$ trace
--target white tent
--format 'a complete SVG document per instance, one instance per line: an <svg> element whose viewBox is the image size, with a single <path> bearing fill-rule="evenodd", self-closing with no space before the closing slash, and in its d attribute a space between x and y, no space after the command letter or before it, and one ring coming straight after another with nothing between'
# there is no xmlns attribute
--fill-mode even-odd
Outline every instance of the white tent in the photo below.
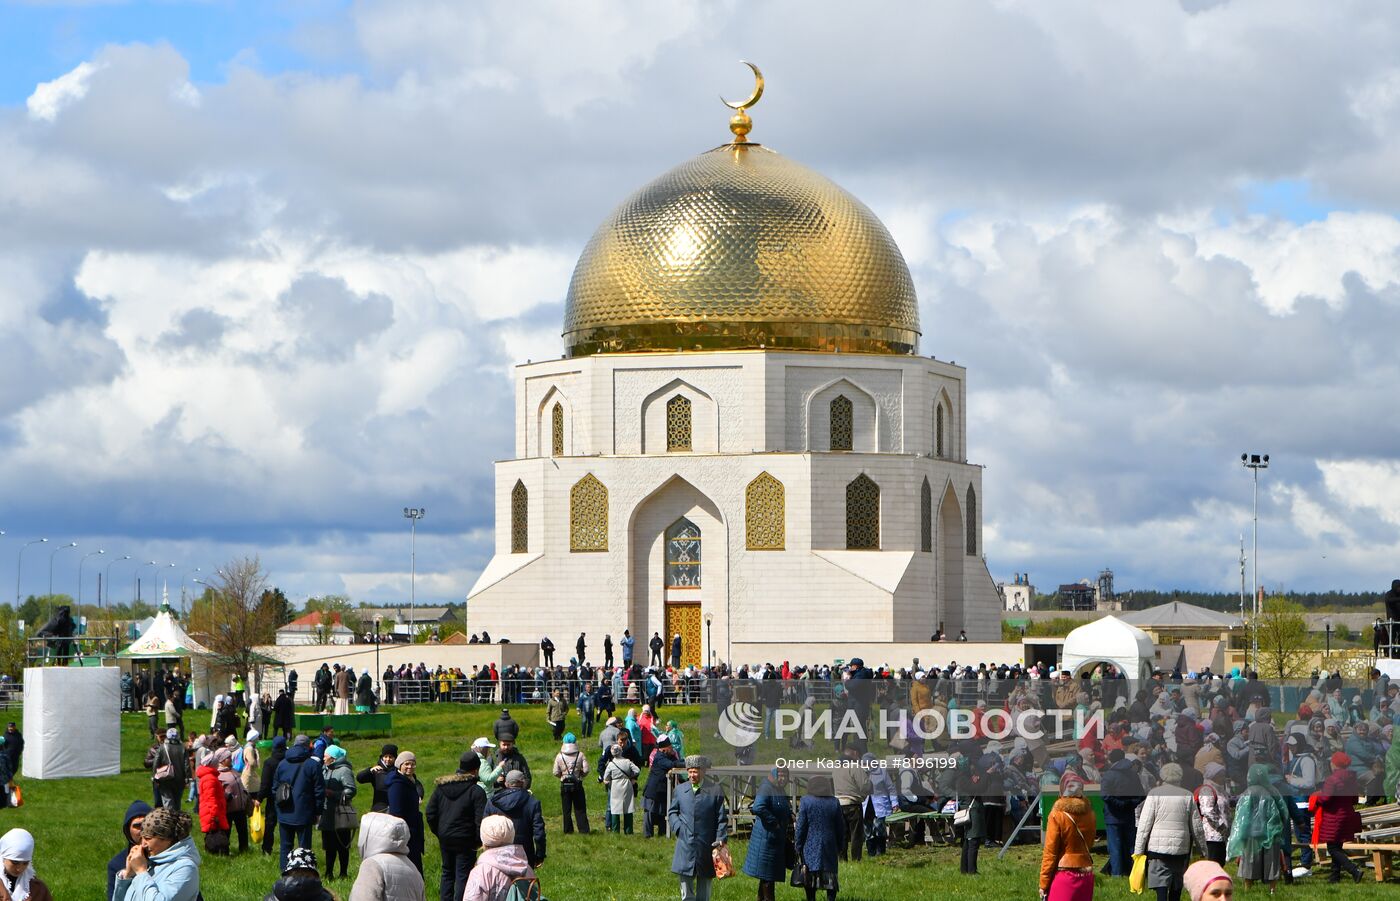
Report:
<svg viewBox="0 0 1400 901"><path fill-rule="evenodd" d="M117 654L122 658L152 659L209 656L212 652L189 637L167 607L163 606L151 624L135 642Z"/></svg>
<svg viewBox="0 0 1400 901"><path fill-rule="evenodd" d="M1117 667L1128 679L1143 681L1150 680L1156 647L1150 636L1144 631L1113 616L1106 616L1071 631L1063 644L1061 668L1077 676L1082 671L1098 664L1107 663Z"/></svg>

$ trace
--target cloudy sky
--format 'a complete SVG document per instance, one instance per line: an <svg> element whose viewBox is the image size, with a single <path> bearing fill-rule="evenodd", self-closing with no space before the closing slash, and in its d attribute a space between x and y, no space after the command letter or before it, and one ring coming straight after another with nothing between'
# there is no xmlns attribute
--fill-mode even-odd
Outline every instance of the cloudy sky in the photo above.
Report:
<svg viewBox="0 0 1400 901"><path fill-rule="evenodd" d="M23 593L44 591L54 561L57 591L76 592L78 555L91 552L84 592L112 557L117 599L129 593L134 561L174 562L178 573L256 551L292 598L335 591L378 603L408 594L407 504L427 507L419 540L419 600L461 599L490 551L492 461L509 454L511 364L559 354L562 301L573 263L595 225L634 187L728 137L718 94L741 96L751 84L738 58L757 60L769 81L752 137L829 175L862 198L890 225L913 270L922 304L923 351L970 367L970 459L985 464L986 553L995 576L1026 570L1042 588L1114 567L1120 587L1238 588L1238 542L1250 519L1250 483L1238 453L1258 449L1274 457L1260 489L1262 579L1291 588L1378 588L1400 572L1400 150L1400 8L1346 2L926 3L510 3L394 2L0 3L0 530L0 587L12 578L21 541L50 537L25 555Z"/></svg>

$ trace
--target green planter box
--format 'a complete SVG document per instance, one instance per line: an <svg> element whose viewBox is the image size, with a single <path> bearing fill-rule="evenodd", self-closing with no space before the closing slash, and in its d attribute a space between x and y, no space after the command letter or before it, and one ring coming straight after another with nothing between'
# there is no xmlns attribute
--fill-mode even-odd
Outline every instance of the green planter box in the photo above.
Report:
<svg viewBox="0 0 1400 901"><path fill-rule="evenodd" d="M339 715L323 714L296 714L295 721L296 731L310 735L318 733L327 726L331 727L339 734L369 735L374 734L392 734L392 714L382 712L375 713Z"/></svg>
<svg viewBox="0 0 1400 901"><path fill-rule="evenodd" d="M1090 802L1096 819L1097 829L1100 833L1104 831L1104 812L1102 799L1096 787L1091 790L1086 787L1085 796ZM1046 823L1053 805L1059 798L1056 788L1040 795L1040 808L1041 824Z"/></svg>

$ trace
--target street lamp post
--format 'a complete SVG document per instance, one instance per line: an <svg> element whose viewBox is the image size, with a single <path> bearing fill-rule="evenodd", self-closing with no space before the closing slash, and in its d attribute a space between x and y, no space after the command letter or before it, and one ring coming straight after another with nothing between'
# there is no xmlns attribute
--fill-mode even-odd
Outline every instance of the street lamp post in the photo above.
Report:
<svg viewBox="0 0 1400 901"><path fill-rule="evenodd" d="M201 567L195 567L192 569L186 569L182 574L180 594L182 616L186 611L186 582L192 573L201 573Z"/></svg>
<svg viewBox="0 0 1400 901"><path fill-rule="evenodd" d="M1330 659L1330 640L1332 632L1332 624L1329 618L1324 620L1325 636L1325 657Z"/></svg>
<svg viewBox="0 0 1400 901"><path fill-rule="evenodd" d="M15 602L16 610L21 605L21 585L22 563L24 550L33 545L49 542L47 538L40 538L28 542L21 547L17 559L16 591Z"/></svg>
<svg viewBox="0 0 1400 901"><path fill-rule="evenodd" d="M380 666L380 632L381 622L383 618L382 614L376 613L373 618L374 628L376 662L375 671L375 678L377 687L377 696L382 704L384 697Z"/></svg>
<svg viewBox="0 0 1400 901"><path fill-rule="evenodd" d="M1258 479L1260 470L1268 468L1270 458L1268 454L1241 453L1241 462L1244 467L1251 470L1253 479L1253 559L1252 563L1253 577L1252 583L1253 591L1253 615L1251 648L1254 664L1257 668L1258 646L1258 620L1261 613L1259 594L1258 571Z"/></svg>
<svg viewBox="0 0 1400 901"><path fill-rule="evenodd" d="M415 635L416 626L416 523L426 515L426 508L418 508L404 507L403 512L404 517L409 519L411 523L411 610L409 627L410 639Z"/></svg>
<svg viewBox="0 0 1400 901"><path fill-rule="evenodd" d="M57 554L63 550L77 548L77 542L72 542L58 547L52 551L50 556L49 579L48 599L46 607L48 612L52 611L53 599L53 595L54 561Z"/></svg>
<svg viewBox="0 0 1400 901"><path fill-rule="evenodd" d="M106 567L105 586L105 593L106 607L110 608L110 601L111 579L110 572L113 565L118 562L126 561L132 559L130 555L123 555L122 557L111 560ZM102 603L103 598L99 595L99 603Z"/></svg>
<svg viewBox="0 0 1400 901"><path fill-rule="evenodd" d="M712 641L712 631L713 613L706 613L705 615L707 646L708 651L709 665L713 667L715 654Z"/></svg>
<svg viewBox="0 0 1400 901"><path fill-rule="evenodd" d="M99 549L83 556L80 560L78 571L78 594L77 601L80 608L82 604L83 586L83 570L86 559L91 557L105 554L105 550Z"/></svg>
<svg viewBox="0 0 1400 901"><path fill-rule="evenodd" d="M139 577L139 569L148 566L152 567L152 589L154 592L154 587L157 580L156 574L160 564L153 560L140 565L138 568L138 575ZM139 587L140 583L138 578L138 599L140 599Z"/></svg>

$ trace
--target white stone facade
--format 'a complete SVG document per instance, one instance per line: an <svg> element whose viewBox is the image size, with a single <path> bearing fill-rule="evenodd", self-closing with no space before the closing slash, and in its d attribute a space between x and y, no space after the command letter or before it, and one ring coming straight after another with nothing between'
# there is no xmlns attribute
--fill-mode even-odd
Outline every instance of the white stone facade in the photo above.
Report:
<svg viewBox="0 0 1400 901"><path fill-rule="evenodd" d="M999 640L1001 599L981 557L981 467L966 463L964 368L916 356L740 350L605 354L527 364L517 369L515 459L496 463L496 553L468 596L469 629L525 643L549 634L567 661L579 632L587 632L590 659L599 662L604 632L618 642L625 627L636 637L639 660L653 631L667 635L667 605L694 602L709 619L706 659L729 659L733 644L756 642L925 642L939 625L952 637L964 628L971 640ZM749 549L745 488L764 471L782 483L785 503L782 549ZM606 550L571 550L571 489L590 474L607 489ZM878 549L847 549L847 485L862 474L878 484ZM700 529L700 586L667 587L666 531L684 517ZM689 450L668 450L667 409L679 397L689 402ZM850 450L832 450L832 400L850 401ZM923 481L930 483L930 543L924 550ZM525 530L513 529L517 500L528 514ZM561 449L555 447L554 416L562 417ZM943 418L941 455L936 432L940 404ZM973 500L973 528L967 529L969 500Z"/></svg>

